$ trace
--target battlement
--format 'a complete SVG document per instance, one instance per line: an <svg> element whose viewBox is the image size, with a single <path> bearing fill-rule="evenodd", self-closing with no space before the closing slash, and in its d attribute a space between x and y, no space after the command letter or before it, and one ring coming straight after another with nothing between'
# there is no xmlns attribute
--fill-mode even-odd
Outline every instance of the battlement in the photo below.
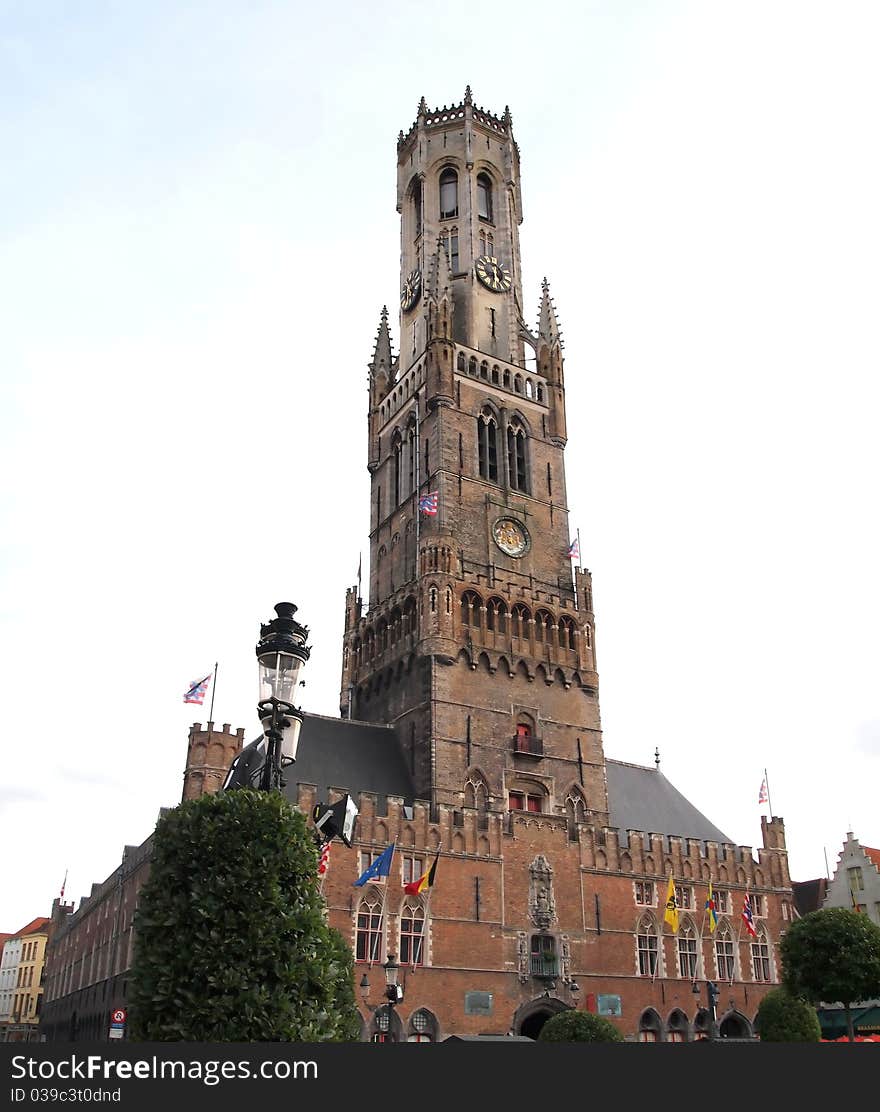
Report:
<svg viewBox="0 0 880 1112"><path fill-rule="evenodd" d="M763 846L755 855L753 847L632 830L620 831L612 827L579 822L573 832L566 814L474 809L440 804L433 811L429 800L414 800L410 806L401 797L389 796L384 799L366 791L354 798L359 810L355 828L355 844L375 850L394 842L401 851L432 852L500 859L506 839L531 836L530 827L542 827L542 845L556 843L556 852L577 853L583 871L632 874L664 880L671 873L678 880L706 883L710 880L716 888L786 889L792 887L787 865L787 853L771 843L784 840L783 819L770 819ZM297 807L309 816L318 802L333 803L345 794L344 788L330 788L328 799L320 799L315 785L302 783L298 784Z"/></svg>
<svg viewBox="0 0 880 1112"><path fill-rule="evenodd" d="M429 110L423 96L417 109L417 117L405 134L401 129L398 138L398 150L405 147L421 126L426 129L440 129L463 122L468 118L500 136L507 137L511 134L512 119L507 106L500 117L487 109L474 105L470 86L468 85L463 99L459 104Z"/></svg>

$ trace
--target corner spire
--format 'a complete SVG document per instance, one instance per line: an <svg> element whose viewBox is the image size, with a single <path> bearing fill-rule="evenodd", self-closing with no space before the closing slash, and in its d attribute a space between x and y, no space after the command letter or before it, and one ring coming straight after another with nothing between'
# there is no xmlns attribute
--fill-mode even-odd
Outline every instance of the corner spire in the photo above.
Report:
<svg viewBox="0 0 880 1112"><path fill-rule="evenodd" d="M393 364L387 306L383 306L380 317L380 322L371 362L369 366L372 377L376 377L383 373L390 380Z"/></svg>
<svg viewBox="0 0 880 1112"><path fill-rule="evenodd" d="M472 93L471 86L467 84L464 99L464 105L472 105L473 103Z"/></svg>
<svg viewBox="0 0 880 1112"><path fill-rule="evenodd" d="M542 296L539 305L538 330L538 338L552 348L557 343L562 347L561 334L554 304L550 296L548 279L545 277L542 282Z"/></svg>

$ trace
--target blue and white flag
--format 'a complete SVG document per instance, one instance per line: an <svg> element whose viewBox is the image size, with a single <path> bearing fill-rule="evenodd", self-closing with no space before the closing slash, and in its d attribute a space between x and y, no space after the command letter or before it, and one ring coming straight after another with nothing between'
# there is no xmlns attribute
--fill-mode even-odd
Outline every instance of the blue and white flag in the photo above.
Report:
<svg viewBox="0 0 880 1112"><path fill-rule="evenodd" d="M392 843L368 866L357 880L353 882L354 886L361 886L371 879L388 876L390 873L392 856L395 848L395 843Z"/></svg>

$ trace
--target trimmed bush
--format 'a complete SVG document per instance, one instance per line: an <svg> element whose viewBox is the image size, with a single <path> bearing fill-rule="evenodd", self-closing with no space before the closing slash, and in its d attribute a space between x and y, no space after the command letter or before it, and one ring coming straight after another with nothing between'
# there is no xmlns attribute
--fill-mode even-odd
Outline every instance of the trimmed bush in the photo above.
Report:
<svg viewBox="0 0 880 1112"><path fill-rule="evenodd" d="M759 1005L756 1020L757 1031L762 1042L821 1042L821 1029L816 1010L805 1001L790 994L783 986L770 991L764 996Z"/></svg>
<svg viewBox="0 0 880 1112"><path fill-rule="evenodd" d="M623 1037L618 1029L610 1020L590 1013L573 1010L567 1010L552 1017L543 1025L538 1037L538 1041L577 1042L623 1042Z"/></svg>
<svg viewBox="0 0 880 1112"><path fill-rule="evenodd" d="M360 1035L360 1019L354 998L352 953L339 934L327 926L317 880L317 851L303 815L278 793L243 789L190 800L161 816L155 832L150 876L142 889L135 919L136 936L130 1018L132 1036L135 1040L216 1042L321 1041L355 1041Z"/></svg>

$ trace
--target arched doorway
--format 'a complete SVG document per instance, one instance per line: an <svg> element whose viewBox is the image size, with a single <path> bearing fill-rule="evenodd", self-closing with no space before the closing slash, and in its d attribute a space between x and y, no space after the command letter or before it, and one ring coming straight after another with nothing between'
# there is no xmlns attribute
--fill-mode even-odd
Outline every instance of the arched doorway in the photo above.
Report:
<svg viewBox="0 0 880 1112"><path fill-rule="evenodd" d="M537 1040L544 1025L551 1017L564 1011L571 1010L564 1002L548 995L544 995L526 1003L518 1009L514 1016L511 1033Z"/></svg>
<svg viewBox="0 0 880 1112"><path fill-rule="evenodd" d="M737 1011L730 1011L721 1021L719 1025L719 1038L748 1039L753 1038L753 1031L747 1018Z"/></svg>

